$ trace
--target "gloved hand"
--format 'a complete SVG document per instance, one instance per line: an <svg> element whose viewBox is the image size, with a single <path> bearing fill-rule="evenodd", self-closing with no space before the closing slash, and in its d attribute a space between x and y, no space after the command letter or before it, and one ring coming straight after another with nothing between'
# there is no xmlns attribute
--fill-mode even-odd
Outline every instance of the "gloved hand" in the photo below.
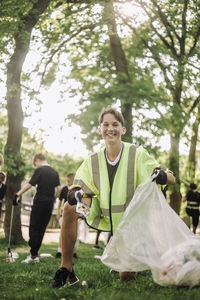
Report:
<svg viewBox="0 0 200 300"><path fill-rule="evenodd" d="M83 196L84 193L81 187L79 186L74 186L68 191L67 195L68 195L67 199L68 197L68 203L71 205L75 205L78 203L76 202L81 202L81 200Z"/></svg>
<svg viewBox="0 0 200 300"><path fill-rule="evenodd" d="M15 206L19 205L17 204L20 203L20 197L19 196L15 194L13 200L13 205Z"/></svg>
<svg viewBox="0 0 200 300"><path fill-rule="evenodd" d="M167 184L167 175L164 170L158 168L156 169L155 170L152 175L152 181L156 181L157 185L158 184L164 185Z"/></svg>

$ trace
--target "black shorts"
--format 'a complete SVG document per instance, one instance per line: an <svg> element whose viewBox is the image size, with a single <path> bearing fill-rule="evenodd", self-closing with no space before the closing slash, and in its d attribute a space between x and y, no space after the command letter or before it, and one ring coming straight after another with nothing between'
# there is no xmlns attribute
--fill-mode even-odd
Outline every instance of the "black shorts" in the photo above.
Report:
<svg viewBox="0 0 200 300"><path fill-rule="evenodd" d="M193 226L197 227L199 223L199 210L195 209L186 208L186 213L190 216L192 217L192 222Z"/></svg>

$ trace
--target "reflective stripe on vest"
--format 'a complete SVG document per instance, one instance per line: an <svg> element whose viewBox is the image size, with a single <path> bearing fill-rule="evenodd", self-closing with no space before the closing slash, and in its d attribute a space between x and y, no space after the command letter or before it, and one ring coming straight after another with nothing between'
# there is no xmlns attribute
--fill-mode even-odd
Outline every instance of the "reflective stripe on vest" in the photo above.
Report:
<svg viewBox="0 0 200 300"><path fill-rule="evenodd" d="M188 201L189 206L190 205L194 205L198 206L198 202L196 201Z"/></svg>
<svg viewBox="0 0 200 300"><path fill-rule="evenodd" d="M193 206L187 205L187 208L190 209L199 210L199 206Z"/></svg>
<svg viewBox="0 0 200 300"><path fill-rule="evenodd" d="M74 182L75 185L78 185L82 187L84 191L84 193L85 193L90 196L94 195L94 194L88 186L80 179L75 179Z"/></svg>
<svg viewBox="0 0 200 300"><path fill-rule="evenodd" d="M187 208L192 209L199 209L199 205L198 201L192 201L188 200L187 203Z"/></svg>
<svg viewBox="0 0 200 300"><path fill-rule="evenodd" d="M98 154L96 153L92 155L91 158L92 169L93 179L95 185L100 192L100 180L99 165Z"/></svg>

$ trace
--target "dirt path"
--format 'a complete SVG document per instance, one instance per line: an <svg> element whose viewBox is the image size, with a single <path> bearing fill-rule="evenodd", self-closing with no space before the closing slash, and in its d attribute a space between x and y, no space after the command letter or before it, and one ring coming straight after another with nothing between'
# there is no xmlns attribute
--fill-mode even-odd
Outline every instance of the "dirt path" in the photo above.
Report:
<svg viewBox="0 0 200 300"><path fill-rule="evenodd" d="M95 243L96 235L96 231L90 231L89 228L82 223L80 223L79 226L79 231L78 236L79 240L86 243L93 244ZM46 231L43 239L43 243L48 243L53 242L58 243L59 239L60 231L60 229L47 229ZM27 226L22 226L22 233L23 237L27 242L29 238L29 227ZM104 244L106 243L107 239L107 233L102 232L100 235L99 240L100 241L104 242ZM0 228L0 237L4 237L4 232L3 228Z"/></svg>

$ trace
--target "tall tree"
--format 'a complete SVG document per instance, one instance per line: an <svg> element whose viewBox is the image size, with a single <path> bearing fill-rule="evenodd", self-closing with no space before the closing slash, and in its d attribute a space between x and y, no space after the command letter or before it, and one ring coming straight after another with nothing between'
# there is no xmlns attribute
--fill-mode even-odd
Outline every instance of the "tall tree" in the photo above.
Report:
<svg viewBox="0 0 200 300"><path fill-rule="evenodd" d="M190 143L189 157L188 161L189 165L188 167L189 171L189 178L190 182L193 182L195 180L196 162L196 149L197 145L199 128L200 120L200 105L196 114L196 115L195 119L192 125L192 131Z"/></svg>
<svg viewBox="0 0 200 300"><path fill-rule="evenodd" d="M23 172L23 161L21 157L20 150L22 140L23 124L23 114L21 102L21 77L23 65L27 54L29 50L31 35L33 28L37 23L41 15L45 11L51 0L38 0L36 1L15 1L9 4L8 1L1 1L0 5L1 17L4 21L10 20L12 29L12 30L6 34L10 37L11 43L14 41L14 47L13 52L7 65L7 94L6 94L8 118L8 134L4 152L5 156L5 164L7 168L7 178L6 182L7 186L6 201L5 230L5 236L8 237L11 214L11 209L14 192L19 190L24 173ZM23 239L21 229L20 208L16 207L13 220L14 227L13 225L12 237L13 241L17 241Z"/></svg>
<svg viewBox="0 0 200 300"><path fill-rule="evenodd" d="M90 2L87 6L82 6L82 14L79 19L85 21L85 29L78 38L76 35L76 44L66 43L66 50L72 54L68 57L72 63L70 67L72 70L68 79L74 78L81 83L75 90L72 86L71 90L72 96L76 96L79 92L81 95L80 103L83 108L80 114L76 112L71 118L81 126L83 134L88 136L84 139L87 145L90 150L95 143L99 143L98 134L96 130L98 123L95 119L96 113L100 111L103 106L120 102L122 112L124 116L127 129L127 133L125 140L132 142L132 107L137 103L133 103L133 97L135 101L138 96L136 87L138 83L136 78L142 77L136 66L132 69L131 74L128 68L129 63L118 33L114 9L112 1L99 2L103 5L98 5L93 1L87 1ZM89 25L92 20L93 27ZM77 24L77 28L79 28L80 24ZM87 32L87 27L91 29ZM84 117L86 112L87 118ZM95 117L93 113L95 111Z"/></svg>
<svg viewBox="0 0 200 300"><path fill-rule="evenodd" d="M123 21L132 31L134 36L137 37L138 45L141 48L139 44L143 44L144 47L141 53L141 57L149 63L152 69L160 69L160 75L163 79L163 84L162 89L168 96L167 112L162 121L165 125L170 135L171 144L171 148L169 156L169 166L176 176L176 184L173 188L170 198L170 204L178 213L180 208L180 201L181 197L179 187L179 147L181 135L187 122L194 110L199 104L200 98L198 92L199 78L199 57L200 53L199 49L200 25L200 17L199 13L200 3L197 1L176 1L164 0L166 1L154 0L144 1L136 0L135 2L143 9L148 19L140 28L134 26L133 18L125 18L119 14Z"/></svg>
<svg viewBox="0 0 200 300"><path fill-rule="evenodd" d="M122 84L131 83L131 79L128 68L128 64L126 56L124 51L117 31L117 27L114 8L113 5L113 1L105 1L104 8L104 16L103 18L108 28L108 33L110 42L110 46L114 64L116 69L116 74L118 77L119 84ZM132 142L132 131L133 127L132 116L132 103L123 99L121 101L121 109L125 120L125 124L127 131L125 136L125 140L129 142Z"/></svg>
<svg viewBox="0 0 200 300"><path fill-rule="evenodd" d="M199 58L200 54L198 45L199 43L200 29L199 2L186 0L182 1L172 1L168 0L162 1L148 0L150 1L132 1L142 8L147 17L144 21L140 22L140 26L136 26L133 18L124 17L120 10L115 5L115 12L122 21L122 25L126 25L132 32L133 39L134 43L132 45L129 38L129 50L126 41L126 56L129 51L129 66L129 70L133 67L130 48L136 59L138 59L146 72L146 78L143 77L144 84L143 93L140 93L140 105L143 103L147 110L153 108L160 117L155 120L150 118L144 118L147 124L152 131L168 132L170 136L171 148L169 155L169 166L176 176L176 184L173 188L170 198L171 205L178 214L180 207L180 201L181 197L180 192L179 171L180 167L179 160L179 150L180 140L183 133L184 129L195 109L199 104L199 96L198 92L199 80ZM116 93L110 89L114 81L111 76L106 84L96 76L97 80L95 82L99 81L99 89L94 91L87 89L85 102L89 100L93 101L87 106L88 116L92 111L92 106L95 111L97 107L103 105L97 100L103 99L104 103L108 102L109 97L114 100L120 99L121 93L117 98L116 94L119 90L115 84ZM123 55L114 60L120 52L114 51L122 48L117 36L116 27L112 17L115 15L113 13L106 19L111 29L110 42L116 70L120 70L123 65L124 80L127 82L129 78L125 64L120 64L127 57ZM149 83L153 78L152 83L155 88L148 91L146 87L145 82L148 76ZM101 60L101 69L102 71L106 55L104 49L104 58L101 54L103 51L99 52ZM105 8L111 8L113 1L106 1ZM83 122L94 124L90 118L85 121L81 118L80 122L83 126ZM126 84L128 91L133 93L133 86ZM81 82L82 84L86 78L93 78L85 75ZM158 76L159 73L160 84L156 83ZM89 136L94 137L93 130ZM80 116L84 117L86 110ZM88 71L84 69L84 76ZM117 42L120 47L115 47ZM109 69L113 72L112 65ZM90 75L95 74L90 70ZM89 87L88 81L85 87ZM100 86L106 86L103 90ZM129 94L124 91L124 95ZM90 98L87 97L90 92ZM127 1L119 1L122 3Z"/></svg>

